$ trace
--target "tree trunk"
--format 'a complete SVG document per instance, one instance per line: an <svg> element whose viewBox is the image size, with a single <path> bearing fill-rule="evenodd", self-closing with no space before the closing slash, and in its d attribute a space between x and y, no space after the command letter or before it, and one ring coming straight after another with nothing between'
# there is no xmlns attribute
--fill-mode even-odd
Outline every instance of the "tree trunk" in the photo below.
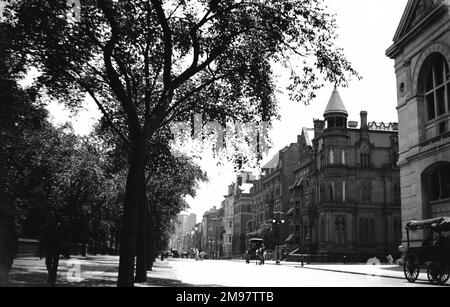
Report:
<svg viewBox="0 0 450 307"><path fill-rule="evenodd" d="M148 212L148 221L146 230L147 232L147 248L148 246L146 253L146 262L147 270L152 272L152 268L153 264L151 254L152 256L153 250L153 239L155 235L156 232L154 228L155 224L154 219L155 219L154 212L153 204L149 204L148 208L147 206Z"/></svg>
<svg viewBox="0 0 450 307"><path fill-rule="evenodd" d="M118 282L117 285L120 287L134 287L134 272L136 248L136 241L138 226L138 212L141 195L142 183L145 179L144 173L146 149L144 137L140 136L135 142L132 152L130 167L128 175L125 194L123 218L121 231L120 248L120 258Z"/></svg>
<svg viewBox="0 0 450 307"><path fill-rule="evenodd" d="M148 238L148 245L149 247L147 251L147 269L150 271L152 271L153 263L153 249L154 233L150 233L149 237Z"/></svg>
<svg viewBox="0 0 450 307"><path fill-rule="evenodd" d="M148 221L148 203L145 186L146 182L142 182L141 199L139 206L139 218L137 241L137 256L135 282L138 283L142 283L147 281L147 261L148 239L147 233Z"/></svg>

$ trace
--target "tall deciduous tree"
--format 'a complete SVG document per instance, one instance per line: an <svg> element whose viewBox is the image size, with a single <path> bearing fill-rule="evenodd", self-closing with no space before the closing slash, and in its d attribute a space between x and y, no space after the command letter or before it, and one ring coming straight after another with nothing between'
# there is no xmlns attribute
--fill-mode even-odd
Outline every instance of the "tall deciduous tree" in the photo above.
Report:
<svg viewBox="0 0 450 307"><path fill-rule="evenodd" d="M52 96L60 99L70 106L78 106L88 92L115 131L129 147L129 168L124 205L118 286L132 286L139 202L144 180L145 161L148 155L149 140L163 127L176 120L189 118L195 112L203 114L205 119L222 121L226 118L246 122L270 122L276 111L275 88L271 66L272 61L285 63L289 69L292 56L306 59L299 70L292 69L292 83L289 88L294 99L306 101L312 97L314 89L320 86L319 76L331 82L345 85L347 76L355 73L339 49L334 46L334 18L324 11L323 0L157 0L139 1L81 0L81 19L78 23L67 16L71 13L65 1L28 0L17 3L14 14L8 17L21 39L20 51L28 55L30 64L37 66L42 74L39 81Z"/></svg>

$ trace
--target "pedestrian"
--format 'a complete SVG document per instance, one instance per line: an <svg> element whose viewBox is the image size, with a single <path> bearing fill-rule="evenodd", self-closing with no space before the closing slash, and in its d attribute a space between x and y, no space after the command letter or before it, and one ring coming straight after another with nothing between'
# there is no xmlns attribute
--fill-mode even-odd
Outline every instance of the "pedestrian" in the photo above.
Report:
<svg viewBox="0 0 450 307"><path fill-rule="evenodd" d="M60 256L63 250L64 243L63 234L62 224L59 218L56 213L51 213L46 224L45 229L43 235L41 239L41 250L45 256L45 260L46 266L48 273L48 283L50 286L54 286L56 282L59 262Z"/></svg>
<svg viewBox="0 0 450 307"><path fill-rule="evenodd" d="M388 265L393 265L394 263L394 257L393 259L392 255L389 254L387 257L387 261Z"/></svg>
<svg viewBox="0 0 450 307"><path fill-rule="evenodd" d="M17 236L14 219L13 215L7 210L6 205L0 203L0 287L6 285L9 276L9 272L12 266L17 250Z"/></svg>

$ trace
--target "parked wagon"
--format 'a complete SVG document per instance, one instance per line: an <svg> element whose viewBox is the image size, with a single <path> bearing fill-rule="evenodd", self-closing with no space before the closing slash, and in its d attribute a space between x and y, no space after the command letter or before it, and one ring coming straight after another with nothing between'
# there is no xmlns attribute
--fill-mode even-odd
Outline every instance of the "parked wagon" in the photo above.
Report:
<svg viewBox="0 0 450 307"><path fill-rule="evenodd" d="M444 284L450 279L450 240L446 236L450 230L450 217L439 218L421 221L412 221L408 223L406 227L407 233L408 248L405 256L404 267L404 273L407 280L412 283L416 282L421 271L426 269L428 280L434 284ZM411 247L410 232L420 231L424 231L426 238L419 247Z"/></svg>

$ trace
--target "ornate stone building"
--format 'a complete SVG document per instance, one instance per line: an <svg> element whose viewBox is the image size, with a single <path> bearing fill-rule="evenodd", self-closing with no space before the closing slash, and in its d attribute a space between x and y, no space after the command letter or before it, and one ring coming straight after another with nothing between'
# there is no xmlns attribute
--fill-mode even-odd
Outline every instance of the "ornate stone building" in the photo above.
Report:
<svg viewBox="0 0 450 307"><path fill-rule="evenodd" d="M338 259L345 255L359 261L376 255L381 257L396 252L401 239L400 198L400 187L399 170L397 166L398 139L397 124L368 123L366 112L361 112L361 123L348 122L348 114L337 89L335 89L326 108L323 120L314 120L314 129L304 129L299 141L299 160L294 170L295 180L291 186L291 208L288 215L295 214L291 221L291 235L299 237L300 245L305 252L317 255L323 255L326 260Z"/></svg>
<svg viewBox="0 0 450 307"><path fill-rule="evenodd" d="M399 127L400 149L399 165L401 172L402 213L403 227L409 221L415 219L425 219L442 216L450 216L450 73L449 69L450 57L450 18L448 1L440 0L409 0L394 39L394 43L387 51L387 56L395 60L395 71L397 79ZM423 239L423 233L417 233L411 238L420 243ZM404 241L406 236L404 231Z"/></svg>

